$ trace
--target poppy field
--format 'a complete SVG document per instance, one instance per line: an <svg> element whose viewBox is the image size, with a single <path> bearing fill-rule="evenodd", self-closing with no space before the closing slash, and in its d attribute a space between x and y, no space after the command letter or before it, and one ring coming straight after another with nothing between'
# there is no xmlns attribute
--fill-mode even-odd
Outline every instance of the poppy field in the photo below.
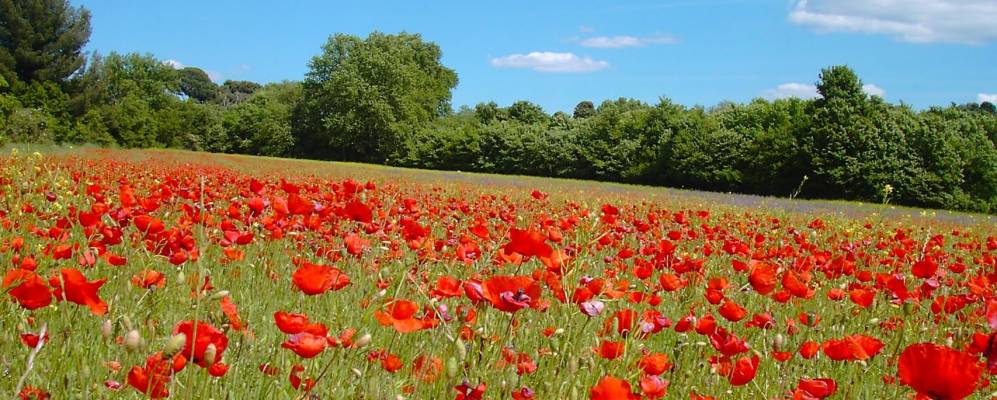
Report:
<svg viewBox="0 0 997 400"><path fill-rule="evenodd" d="M751 201L721 195L575 181L420 171L358 165L152 150L48 149L42 153L21 149L0 155L0 295L0 396L24 399L261 398L326 399L955 399L992 397L991 373L997 373L997 232L992 217L851 204Z"/></svg>

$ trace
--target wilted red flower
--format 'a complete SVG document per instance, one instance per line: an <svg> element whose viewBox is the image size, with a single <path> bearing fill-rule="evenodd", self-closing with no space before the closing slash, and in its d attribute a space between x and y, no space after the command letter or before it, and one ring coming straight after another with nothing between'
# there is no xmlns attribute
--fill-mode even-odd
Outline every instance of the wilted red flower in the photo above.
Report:
<svg viewBox="0 0 997 400"><path fill-rule="evenodd" d="M958 400L970 396L977 388L983 368L976 356L947 347L928 343L919 343L906 347L900 356L898 362L900 382L916 390L919 395L936 400Z"/></svg>

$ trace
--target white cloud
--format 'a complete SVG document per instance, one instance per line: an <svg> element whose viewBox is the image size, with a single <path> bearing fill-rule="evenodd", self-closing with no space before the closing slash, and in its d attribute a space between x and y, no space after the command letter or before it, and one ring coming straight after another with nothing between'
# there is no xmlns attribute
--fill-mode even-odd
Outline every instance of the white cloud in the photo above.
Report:
<svg viewBox="0 0 997 400"><path fill-rule="evenodd" d="M885 97L886 91L880 87L876 85L872 84L864 84L862 88L865 93L871 96Z"/></svg>
<svg viewBox="0 0 997 400"><path fill-rule="evenodd" d="M773 89L770 89L764 92L764 97L771 99L788 98L794 97L804 99L810 99L820 97L816 86L812 84L808 84L791 82L782 84ZM886 91L874 84L864 84L862 88L864 93L871 96L885 97Z"/></svg>
<svg viewBox="0 0 997 400"><path fill-rule="evenodd" d="M600 48L613 48L636 47L641 47L658 44L671 44L679 42L676 37L669 35L660 35L641 37L622 35L617 36L601 36L588 38L581 40L580 44L585 47Z"/></svg>
<svg viewBox="0 0 997 400"><path fill-rule="evenodd" d="M832 32L839 31L889 35L897 40L916 43L948 42L952 43L981 44L997 40L997 3L992 0L799 0L787 18L793 23L812 26L819 32Z"/></svg>
<svg viewBox="0 0 997 400"><path fill-rule="evenodd" d="M514 54L502 57L494 58L490 61L492 65L499 68L526 68L541 72L591 72L600 70L609 67L609 62L598 60L594 60L588 57L580 57L572 53L546 52L531 52L527 54Z"/></svg>
<svg viewBox="0 0 997 400"><path fill-rule="evenodd" d="M186 68L184 64L176 60L170 59L168 59L161 62L175 69L179 69Z"/></svg>
<svg viewBox="0 0 997 400"><path fill-rule="evenodd" d="M786 83L778 85L776 88L765 91L764 97L772 99L786 98L797 97L795 98L808 99L819 97L816 86L811 84L795 83Z"/></svg>
<svg viewBox="0 0 997 400"><path fill-rule="evenodd" d="M997 104L997 93L991 94L983 93L979 93L977 96L977 101L978 103L989 102L995 104Z"/></svg>

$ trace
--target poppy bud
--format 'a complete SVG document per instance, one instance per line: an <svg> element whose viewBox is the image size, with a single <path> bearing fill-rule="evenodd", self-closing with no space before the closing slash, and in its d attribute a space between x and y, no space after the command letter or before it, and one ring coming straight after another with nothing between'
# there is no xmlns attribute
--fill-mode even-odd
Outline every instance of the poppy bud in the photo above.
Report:
<svg viewBox="0 0 997 400"><path fill-rule="evenodd" d="M908 301L904 301L903 308L904 314L908 316L912 314L914 309L914 305L913 302Z"/></svg>
<svg viewBox="0 0 997 400"><path fill-rule="evenodd" d="M953 346L953 338L950 336L946 338L946 346L951 347Z"/></svg>
<svg viewBox="0 0 997 400"><path fill-rule="evenodd" d="M457 356L461 361L465 360L467 353L466 345L465 344L463 340L459 339L455 340L455 344Z"/></svg>
<svg viewBox="0 0 997 400"><path fill-rule="evenodd" d="M456 358L451 357L447 359L446 366L446 371L447 377L451 379L455 378L458 374L458 363Z"/></svg>
<svg viewBox="0 0 997 400"><path fill-rule="evenodd" d="M137 330L131 329L126 335L124 339L124 344L126 348L130 352L137 351L144 347L144 343L143 339L140 334Z"/></svg>
<svg viewBox="0 0 997 400"><path fill-rule="evenodd" d="M560 335L564 334L565 330L563 328L559 328L554 331L554 335Z"/></svg>
<svg viewBox="0 0 997 400"><path fill-rule="evenodd" d="M777 333L774 338L773 341L773 348L777 351L782 351L785 342L784 337L781 333Z"/></svg>
<svg viewBox="0 0 997 400"><path fill-rule="evenodd" d="M126 329L130 331L134 329L132 323L131 319L127 316L122 317L122 321Z"/></svg>
<svg viewBox="0 0 997 400"><path fill-rule="evenodd" d="M351 368L351 372L358 378L362 378L363 372L360 370L356 368Z"/></svg>
<svg viewBox="0 0 997 400"><path fill-rule="evenodd" d="M217 355L217 348L215 344L211 342L206 348L203 355L203 359L207 361L209 365L214 363Z"/></svg>
<svg viewBox="0 0 997 400"><path fill-rule="evenodd" d="M365 334L355 341L354 344L355 347L360 348L364 347L370 344L372 340L371 334L367 333L369 334Z"/></svg>
<svg viewBox="0 0 997 400"><path fill-rule="evenodd" d="M577 359L573 357L569 359L568 364L568 371L572 373L578 372L577 371L579 367L579 364Z"/></svg>
<svg viewBox="0 0 997 400"><path fill-rule="evenodd" d="M102 323L101 326L101 333L104 338L107 339L111 338L113 334L113 326L110 320L105 319Z"/></svg>
<svg viewBox="0 0 997 400"><path fill-rule="evenodd" d="M164 349L164 354L168 356L172 356L178 352L183 348L185 344L187 339L185 333L179 333L179 334L171 336L169 340L168 340Z"/></svg>
<svg viewBox="0 0 997 400"><path fill-rule="evenodd" d="M880 320L881 319L873 317L875 318L871 318L868 322L869 325L878 325L880 322Z"/></svg>
<svg viewBox="0 0 997 400"><path fill-rule="evenodd" d="M375 296L376 298L380 298L385 296L387 292L386 289L381 289L383 290L378 291Z"/></svg>
<svg viewBox="0 0 997 400"><path fill-rule="evenodd" d="M227 290L222 290L213 294L209 299L210 300L221 300L221 299L230 295L230 292Z"/></svg>

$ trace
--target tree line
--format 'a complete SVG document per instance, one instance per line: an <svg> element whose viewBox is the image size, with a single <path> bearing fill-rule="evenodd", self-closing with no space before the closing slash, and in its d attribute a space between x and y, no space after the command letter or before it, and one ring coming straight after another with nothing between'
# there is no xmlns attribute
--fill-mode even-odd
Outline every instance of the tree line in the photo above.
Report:
<svg viewBox="0 0 997 400"><path fill-rule="evenodd" d="M90 13L63 0L0 0L0 142L81 143L137 148L162 147L218 152L368 162L411 167L589 179L770 195L847 199L997 213L997 111L992 103L951 105L918 110L863 93L861 79L846 65L822 69L817 82L819 98L757 99L745 104L725 102L712 107L687 107L662 98L655 104L624 98L595 103L582 100L571 113L549 113L527 100L503 107L493 102L453 110L450 100L458 81L456 72L441 64L442 49L417 34L374 32L365 38L342 34L332 35L311 60L304 80L265 84L243 81L213 82L205 71L195 67L176 68L148 54L86 54L82 51L90 36Z"/></svg>

